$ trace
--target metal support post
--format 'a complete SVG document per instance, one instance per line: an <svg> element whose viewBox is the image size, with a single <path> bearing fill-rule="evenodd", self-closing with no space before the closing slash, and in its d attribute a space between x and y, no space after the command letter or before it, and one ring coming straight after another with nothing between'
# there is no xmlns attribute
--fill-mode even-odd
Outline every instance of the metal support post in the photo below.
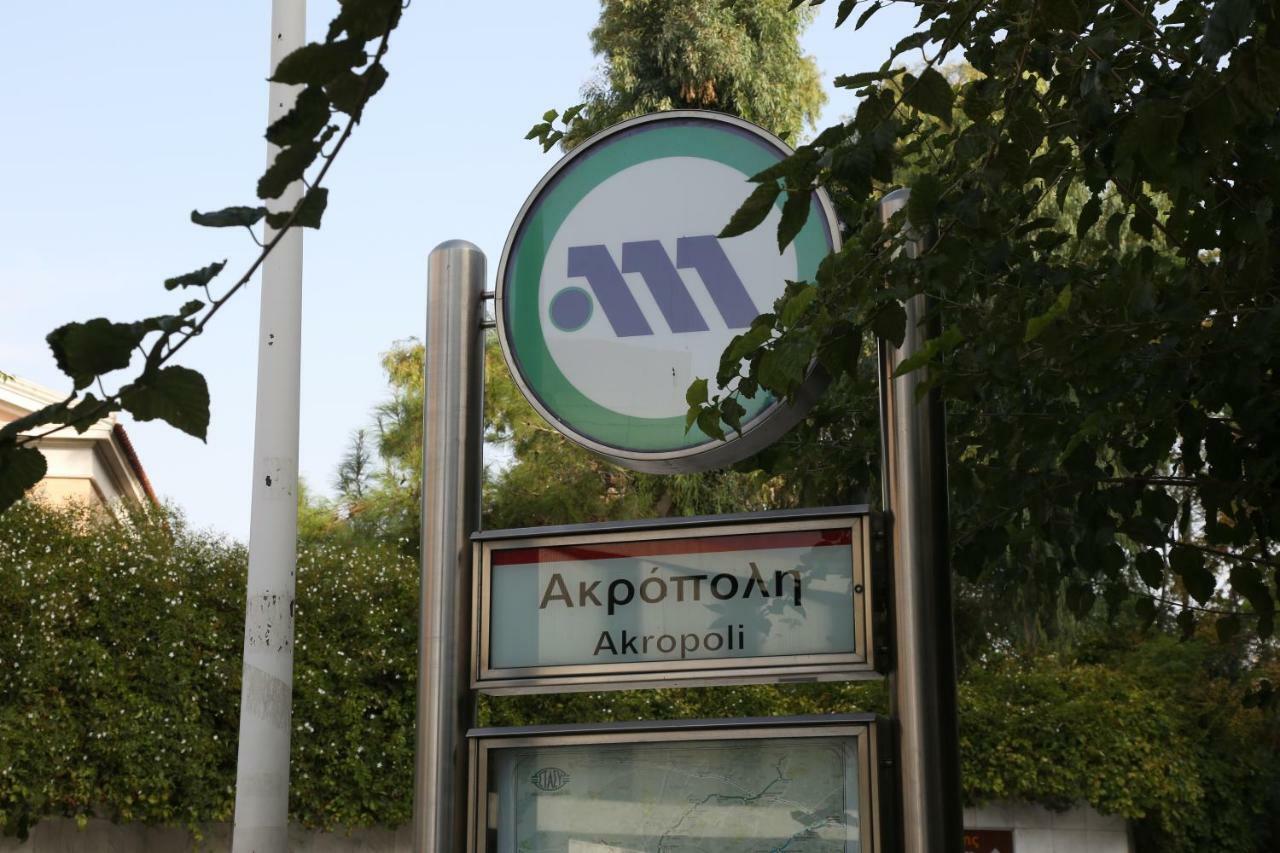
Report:
<svg viewBox="0 0 1280 853"><path fill-rule="evenodd" d="M891 711L898 737L903 853L949 853L960 848L963 830L960 782L951 579L948 558L948 502L943 402L935 390L918 399L917 390L928 374L922 369L894 379L893 371L902 361L916 353L941 329L925 295L917 295L906 302L906 332L901 348L880 344L880 377L883 503L891 515L896 648L891 683ZM884 222L906 205L910 191L899 188L880 201L880 214ZM923 241L913 241L906 249L913 258L923 250Z"/></svg>
<svg viewBox="0 0 1280 853"><path fill-rule="evenodd" d="M242 683L232 848L239 853L286 853L288 836L288 803L296 552L301 310L303 245L301 228L290 230L267 257L262 267L253 476ZM270 59L272 72L283 57L304 44L306 0L273 0ZM292 108L299 86L269 85L268 124L282 117ZM269 206L274 210L291 210L302 197L300 181ZM268 165L279 150L268 144ZM264 243L273 233L268 226Z"/></svg>
<svg viewBox="0 0 1280 853"><path fill-rule="evenodd" d="M487 270L483 253L471 243L454 239L435 247L429 258L425 357L420 614L417 741L414 800L414 850L441 853L461 851L466 839L468 753L465 733L473 721L474 700L468 685L471 571L470 535L478 528L482 447L483 359L482 304Z"/></svg>

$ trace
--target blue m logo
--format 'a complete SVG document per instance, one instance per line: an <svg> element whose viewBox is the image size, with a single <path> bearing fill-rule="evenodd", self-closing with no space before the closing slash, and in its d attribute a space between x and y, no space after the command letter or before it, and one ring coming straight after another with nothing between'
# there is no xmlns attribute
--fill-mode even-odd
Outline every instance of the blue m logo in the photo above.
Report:
<svg viewBox="0 0 1280 853"><path fill-rule="evenodd" d="M678 238L675 263L658 240L623 242L620 268L604 244L573 246L568 249L568 276L584 278L616 335L620 337L647 336L654 332L623 277L624 273L639 273L671 331L675 333L707 331L708 326L679 274L679 269L692 269L698 273L713 303L729 329L748 328L759 312L715 236L705 235ZM558 327L567 330L580 328L590 316L591 302L581 289L573 288L557 294L550 304L551 318Z"/></svg>

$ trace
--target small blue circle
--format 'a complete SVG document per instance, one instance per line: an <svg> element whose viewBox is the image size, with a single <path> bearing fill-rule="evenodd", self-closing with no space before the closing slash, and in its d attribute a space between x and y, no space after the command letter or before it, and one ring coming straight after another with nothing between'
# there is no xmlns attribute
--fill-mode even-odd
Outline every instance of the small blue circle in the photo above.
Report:
<svg viewBox="0 0 1280 853"><path fill-rule="evenodd" d="M550 319L557 329L567 332L575 331L585 326L592 316L594 305L591 295L579 287L566 287L553 296L549 307Z"/></svg>

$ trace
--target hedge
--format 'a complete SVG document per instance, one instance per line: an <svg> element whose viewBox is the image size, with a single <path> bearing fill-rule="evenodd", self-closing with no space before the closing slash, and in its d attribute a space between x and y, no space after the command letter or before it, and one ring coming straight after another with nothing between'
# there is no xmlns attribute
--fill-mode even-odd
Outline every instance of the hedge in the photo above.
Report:
<svg viewBox="0 0 1280 853"><path fill-rule="evenodd" d="M232 818L247 553L241 545L190 528L178 514L165 513L112 524L83 509L53 510L25 502L0 515L0 726L0 829L21 836L38 818L50 815L190 826ZM416 654L417 566L394 549L344 547L320 543L302 544L298 559L291 786L292 817L306 826L398 825L410 819Z"/></svg>

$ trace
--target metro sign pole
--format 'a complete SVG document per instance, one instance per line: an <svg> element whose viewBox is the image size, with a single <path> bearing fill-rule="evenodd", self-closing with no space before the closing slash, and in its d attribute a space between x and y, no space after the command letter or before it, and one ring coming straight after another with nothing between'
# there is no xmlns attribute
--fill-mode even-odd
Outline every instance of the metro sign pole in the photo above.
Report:
<svg viewBox="0 0 1280 853"><path fill-rule="evenodd" d="M468 752L466 731L473 722L474 704L469 685L469 650L471 570L470 536L479 527L482 466L483 350L482 305L487 265L483 253L471 243L453 239L434 248L428 260L427 320L424 347L424 410L419 653L413 827L414 851L460 851L466 834Z"/></svg>
<svg viewBox="0 0 1280 853"><path fill-rule="evenodd" d="M935 389L921 397L916 390L928 377L923 368L897 377L893 373L902 362L920 351L939 330L928 299L922 294L906 300L906 331L900 348L880 342L880 409L883 504L892 519L891 549L894 572L895 652L890 681L891 716L896 725L903 853L948 853L959 848L963 834L960 780L952 594L948 552L948 504L944 413L941 398ZM879 203L880 216L885 222L906 206L910 190L900 189L887 194ZM905 249L912 259L925 249L923 240L909 240Z"/></svg>

